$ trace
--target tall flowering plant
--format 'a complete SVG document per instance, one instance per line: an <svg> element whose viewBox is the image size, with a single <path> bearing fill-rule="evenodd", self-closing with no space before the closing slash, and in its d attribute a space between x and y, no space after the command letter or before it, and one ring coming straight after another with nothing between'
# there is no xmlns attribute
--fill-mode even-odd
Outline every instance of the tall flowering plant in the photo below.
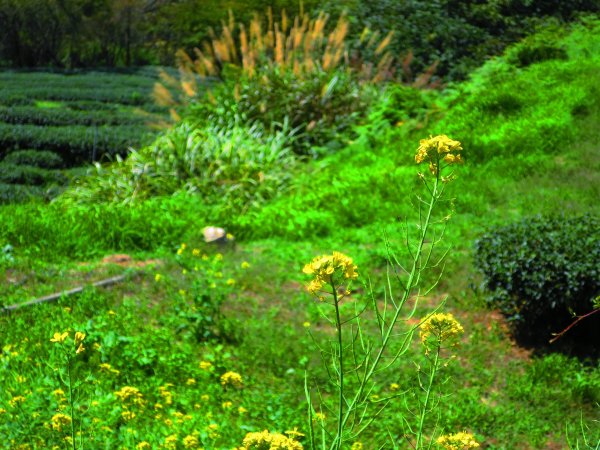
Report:
<svg viewBox="0 0 600 450"><path fill-rule="evenodd" d="M417 196L419 208L418 236L411 242L407 242L411 257L406 270L397 259L390 257L385 300L378 302L373 294L365 307L351 300L350 284L359 277L359 271L352 258L339 252L318 256L304 266L303 272L312 277L306 286L307 290L321 302L332 307L333 311L327 319L335 326L335 338L331 345L332 351L319 350L331 362L326 362L336 394L334 403L321 394L321 388L316 385L317 401L308 374L305 379L307 406L309 448L337 450L344 448L363 449L360 438L372 422L382 415L390 402L404 394L399 392L399 385L395 384L390 397L374 399L372 393L377 379L408 351L415 332L419 330L427 365L418 371L418 387L415 406L409 410L416 419L416 426L403 418L408 441L415 449L428 448L436 444L448 449L458 441L462 448L473 448L479 445L469 433L460 433L460 440L453 435L434 437L435 433L427 433L427 418L433 410L432 397L436 387L436 375L442 368L442 360L457 343L464 330L453 316L436 311L403 331L397 324L413 317L419 299L433 290L437 283L427 286L421 277L425 270L440 263L432 261L433 248L441 241L432 229L436 206L443 197L445 185L454 179L451 166L463 162L461 143L444 135L421 140L415 156L416 164L428 164L430 175L417 173L425 188L426 196ZM355 306L347 318L341 311L342 303ZM374 336L364 324L370 319L374 320L376 332ZM408 299L414 299L415 303L408 312L403 313ZM387 442L385 448L397 448L397 442ZM400 284L400 295L396 297L394 283ZM328 414L334 417L329 421Z"/></svg>

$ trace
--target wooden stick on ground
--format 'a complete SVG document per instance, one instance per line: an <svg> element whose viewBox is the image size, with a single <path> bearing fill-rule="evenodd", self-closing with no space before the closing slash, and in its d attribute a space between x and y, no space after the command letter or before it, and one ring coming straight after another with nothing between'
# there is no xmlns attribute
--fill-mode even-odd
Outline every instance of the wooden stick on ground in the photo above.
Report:
<svg viewBox="0 0 600 450"><path fill-rule="evenodd" d="M81 293L86 286L79 286L70 290L64 291L39 298L22 303L10 305L2 308L2 312L10 312L23 307L43 303L55 301L64 296L69 296L80 293ZM93 283L92 286L97 287L103 287L118 283L125 280L126 276L124 275L119 275Z"/></svg>

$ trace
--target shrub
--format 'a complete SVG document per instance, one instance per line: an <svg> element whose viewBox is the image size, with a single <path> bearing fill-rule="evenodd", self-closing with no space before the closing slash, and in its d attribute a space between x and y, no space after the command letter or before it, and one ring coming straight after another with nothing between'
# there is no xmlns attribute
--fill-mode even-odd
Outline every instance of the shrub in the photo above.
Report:
<svg viewBox="0 0 600 450"><path fill-rule="evenodd" d="M260 127L247 128L237 127L226 129L212 126L196 129L185 123L158 138L152 145L143 148L138 152L132 152L126 160L120 160L115 164L105 167L97 166L97 174L82 179L77 189L67 192L65 199L89 202L103 201L132 202L153 196L168 195L181 191L201 194L205 203L213 203L231 211L241 212L262 203L282 190L288 181L295 161L289 149L286 135L282 133L267 136Z"/></svg>
<svg viewBox="0 0 600 450"><path fill-rule="evenodd" d="M59 155L54 152L41 150L21 150L10 153L4 158L3 162L18 165L26 165L49 169L61 168L63 165L63 160Z"/></svg>
<svg viewBox="0 0 600 450"><path fill-rule="evenodd" d="M66 181L64 176L60 172L24 165L18 165L2 162L0 165L0 182L11 184L36 185L44 185L48 183L63 183Z"/></svg>
<svg viewBox="0 0 600 450"><path fill-rule="evenodd" d="M364 113L366 108L360 81L378 82L390 77L393 58L385 51L392 34L381 40L367 30L363 33L363 48L371 50L373 59L368 63L350 56L347 39L349 23L343 14L328 34L328 15L322 14L311 20L307 14L297 17L291 22L283 12L280 22L275 20L269 10L266 30L260 17L256 15L246 30L244 24L236 24L232 17L219 36L205 43L202 50L196 49L196 58L192 58L182 51L178 53L181 76L179 81L163 72L163 82L155 85L155 97L160 104L172 106L192 103L200 103L190 114L201 122L219 115L221 120L227 121L234 116L241 116L248 124L259 120L267 130L278 128L286 121L298 131L300 153L310 153L309 146L325 144L341 131L346 130L355 117ZM198 89L198 78L216 77L224 82L205 97ZM207 100L215 106L203 105Z"/></svg>
<svg viewBox="0 0 600 450"><path fill-rule="evenodd" d="M539 216L491 230L475 242L475 263L484 276L484 285L489 293L488 301L491 306L499 308L509 319L516 337L523 342L539 345L547 343L552 336L570 324L572 313L581 315L593 309L593 300L600 292L600 218L589 215L571 218ZM592 350L588 346L600 338L597 318L593 317L582 322L570 333L563 338L582 347L578 350Z"/></svg>

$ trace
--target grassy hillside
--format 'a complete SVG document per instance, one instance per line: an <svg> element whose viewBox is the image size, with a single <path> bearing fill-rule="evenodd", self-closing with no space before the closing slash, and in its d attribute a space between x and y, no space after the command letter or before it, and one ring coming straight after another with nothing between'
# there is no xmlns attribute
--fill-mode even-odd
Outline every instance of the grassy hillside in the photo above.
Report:
<svg viewBox="0 0 600 450"><path fill-rule="evenodd" d="M429 294L409 297L388 355L404 351L387 372L377 374L365 400L374 411L385 402L386 408L359 438L348 437L342 448L412 448L423 401L423 377L431 363L415 328L424 317L442 307L465 327L458 347L444 350L448 365L441 367L434 397L435 411L425 422L425 440L466 430L488 449L596 448L599 441L600 368L597 362L516 346L503 315L488 309L472 259L474 240L491 227L540 214L600 214L600 97L595 75L600 69L600 21L591 18L569 29L549 28L514 46L473 73L468 81L435 92L389 85L335 151L324 151L320 159L269 160L274 174L286 173L281 184L267 184L272 190L265 194L245 179L218 178L226 166L255 179L256 152L239 150L240 162L227 159L227 149L252 145L268 155L267 149L287 149L286 138L241 130L191 138L184 125L171 131L128 161L102 170L54 203L0 206L0 244L9 244L0 256L3 305L15 303L123 273L126 280L106 289L87 287L81 295L62 298L56 303L23 308L0 318L3 328L0 367L6 395L0 399L0 434L15 449L84 442L88 448L235 448L249 431L301 431L300 442L309 449L309 422L318 430L335 430L335 383L331 381L336 331L333 311L305 291L302 267L317 255L340 251L353 257L359 273L351 300L341 304L344 318L373 303L383 307L402 295L404 275L387 277L412 261L404 240L419 233L423 215L418 208L427 193L416 172L429 170L414 162L419 140L442 133L463 142L465 166L458 166L434 217L437 232L422 245L427 250L443 230L443 240L430 262L450 247L441 279ZM158 196L153 182L164 166L181 175L175 152L204 163L217 154L219 162L167 186L170 195ZM225 226L236 238L223 246L204 244L201 229L207 225ZM359 341L378 338L378 317L366 312ZM325 417L306 420L305 382L320 389L313 392L314 409ZM435 284L443 264L422 273L422 285ZM221 378L230 371L241 375L243 388ZM102 256L127 251L129 258L102 260ZM146 180L139 167L152 167ZM416 336L404 347L402 336ZM368 349L353 354L356 362ZM348 387L358 383L350 374Z"/></svg>

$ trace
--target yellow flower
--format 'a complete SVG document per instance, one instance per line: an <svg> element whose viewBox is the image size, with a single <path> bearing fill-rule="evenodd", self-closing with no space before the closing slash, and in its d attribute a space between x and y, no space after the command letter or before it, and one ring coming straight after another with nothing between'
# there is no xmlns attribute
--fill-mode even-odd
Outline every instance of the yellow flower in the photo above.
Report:
<svg viewBox="0 0 600 450"><path fill-rule="evenodd" d="M127 421L131 420L136 417L136 414L134 412L127 410L123 411L122 411L121 415L124 420Z"/></svg>
<svg viewBox="0 0 600 450"><path fill-rule="evenodd" d="M200 443L197 436L193 435L187 435L183 440L183 442L184 448L189 449L198 449L200 445Z"/></svg>
<svg viewBox="0 0 600 450"><path fill-rule="evenodd" d="M200 369L208 371L209 370L213 367L212 363L211 363L207 361L201 361L199 364Z"/></svg>
<svg viewBox="0 0 600 450"><path fill-rule="evenodd" d="M143 441L136 445L136 450L149 450L152 448L150 443L147 442L147 441Z"/></svg>
<svg viewBox="0 0 600 450"><path fill-rule="evenodd" d="M363 448L363 444L360 442L354 442L351 448L351 450L362 450Z"/></svg>
<svg viewBox="0 0 600 450"><path fill-rule="evenodd" d="M399 384L395 383L391 383L390 386L390 390L393 391L398 391L400 388Z"/></svg>
<svg viewBox="0 0 600 450"><path fill-rule="evenodd" d="M172 434L174 435L166 436L164 444L165 448L170 449L176 449L177 445L178 437L176 434Z"/></svg>
<svg viewBox="0 0 600 450"><path fill-rule="evenodd" d="M238 413L240 414L244 414L245 413L249 411L247 409L243 407L239 407L238 409Z"/></svg>
<svg viewBox="0 0 600 450"><path fill-rule="evenodd" d="M114 393L116 397L120 399L122 403L131 403L139 405L143 404L143 397L141 393L137 388L129 386L124 386L118 391Z"/></svg>
<svg viewBox="0 0 600 450"><path fill-rule="evenodd" d="M322 255L315 258L308 264L304 265L303 272L310 275L314 275L314 278L306 287L310 293L315 294L326 284L330 284L335 283L336 285L342 280L334 281L334 277L338 277L351 280L358 278L357 267L351 258L335 250L332 255Z"/></svg>
<svg viewBox="0 0 600 450"><path fill-rule="evenodd" d="M427 317L420 327L420 337L422 342L426 345L428 340L431 336L435 337L438 344L441 345L441 343L459 338L464 332L463 328L451 313L436 313Z"/></svg>
<svg viewBox="0 0 600 450"><path fill-rule="evenodd" d="M210 396L206 394L204 394L199 398L204 402L208 402L210 400Z"/></svg>
<svg viewBox="0 0 600 450"><path fill-rule="evenodd" d="M193 378L188 378L186 382L186 385L192 385L196 384L196 380Z"/></svg>
<svg viewBox="0 0 600 450"><path fill-rule="evenodd" d="M23 396L19 395L14 397L10 400L9 401L9 405L14 408L17 404L25 402L26 398Z"/></svg>
<svg viewBox="0 0 600 450"><path fill-rule="evenodd" d="M479 447L480 445L474 438L472 434L465 432L459 432L459 433L448 435L444 435L439 437L436 442L440 445L447 450L465 450Z"/></svg>
<svg viewBox="0 0 600 450"><path fill-rule="evenodd" d="M226 284L230 286L233 286L235 284L235 280L230 278L230 279L227 280Z"/></svg>
<svg viewBox="0 0 600 450"><path fill-rule="evenodd" d="M195 248L194 248L192 252L192 255L196 257L200 256L200 252L201 253L199 249Z"/></svg>
<svg viewBox="0 0 600 450"><path fill-rule="evenodd" d="M415 156L415 161L418 165L423 162L428 162L431 173L436 176L439 174L439 165L441 161L445 162L449 165L456 163L462 163L462 158L460 152L463 150L459 141L453 140L444 135L440 135L421 140Z"/></svg>
<svg viewBox="0 0 600 450"><path fill-rule="evenodd" d="M72 420L73 419L69 416L61 413L58 413L53 416L51 420L52 424L52 428L57 431L61 431L63 426L67 426L71 424Z"/></svg>
<svg viewBox="0 0 600 450"><path fill-rule="evenodd" d="M157 273L155 276L155 281L158 282L162 279L162 275Z"/></svg>
<svg viewBox="0 0 600 450"><path fill-rule="evenodd" d="M278 433L271 433L267 430L260 432L252 432L247 434L243 440L242 445L242 449L246 450L264 448L286 450L302 450L303 446L292 438L286 437L285 435Z"/></svg>
<svg viewBox="0 0 600 450"><path fill-rule="evenodd" d="M61 389L57 389L52 392L53 394L54 395L58 397L63 397L65 396L65 392Z"/></svg>
<svg viewBox="0 0 600 450"><path fill-rule="evenodd" d="M251 266L250 265L247 261L243 261L241 264L241 268L243 269L247 269Z"/></svg>
<svg viewBox="0 0 600 450"><path fill-rule="evenodd" d="M77 333L76 331L74 338L75 346L77 346L82 343L86 336L86 334L78 331Z"/></svg>
<svg viewBox="0 0 600 450"><path fill-rule="evenodd" d="M116 312L112 310L109 310L107 313L107 314L112 316L116 315Z"/></svg>
<svg viewBox="0 0 600 450"><path fill-rule="evenodd" d="M220 379L223 386L228 386L230 385L237 388L241 388L243 385L243 381L241 375L235 372L229 371L222 375Z"/></svg>
<svg viewBox="0 0 600 450"><path fill-rule="evenodd" d="M303 323L303 327L308 328L310 328L311 324L310 322L306 321Z"/></svg>
<svg viewBox="0 0 600 450"><path fill-rule="evenodd" d="M325 421L326 417L325 414L318 412L316 413L315 413L313 417L313 421L321 421L321 422Z"/></svg>
<svg viewBox="0 0 600 450"><path fill-rule="evenodd" d="M110 364L106 363L101 363L99 366L100 370L103 371L110 373L112 373L116 375L120 374L120 371L116 369L112 368L112 367Z"/></svg>
<svg viewBox="0 0 600 450"><path fill-rule="evenodd" d="M229 409L233 407L233 403L230 401L226 401L222 403L222 408L225 409Z"/></svg>
<svg viewBox="0 0 600 450"><path fill-rule="evenodd" d="M54 333L53 338L50 339L51 342L60 343L64 342L68 337L69 333L67 332L60 333L56 332L58 333Z"/></svg>
<svg viewBox="0 0 600 450"><path fill-rule="evenodd" d="M76 350L76 354L78 354L82 353L85 349L81 343Z"/></svg>

